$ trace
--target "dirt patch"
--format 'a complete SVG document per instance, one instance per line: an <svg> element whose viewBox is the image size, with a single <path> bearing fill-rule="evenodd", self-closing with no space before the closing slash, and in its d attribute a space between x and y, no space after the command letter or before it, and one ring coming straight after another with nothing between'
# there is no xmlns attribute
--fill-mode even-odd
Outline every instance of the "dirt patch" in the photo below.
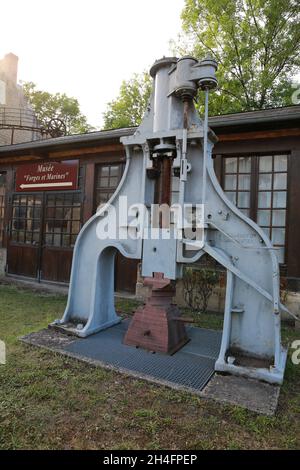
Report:
<svg viewBox="0 0 300 470"><path fill-rule="evenodd" d="M250 356L243 354L240 350L231 348L227 353L227 357L231 356L235 358L234 365L255 368L265 368L269 369L274 363L275 362L271 359L264 359Z"/></svg>

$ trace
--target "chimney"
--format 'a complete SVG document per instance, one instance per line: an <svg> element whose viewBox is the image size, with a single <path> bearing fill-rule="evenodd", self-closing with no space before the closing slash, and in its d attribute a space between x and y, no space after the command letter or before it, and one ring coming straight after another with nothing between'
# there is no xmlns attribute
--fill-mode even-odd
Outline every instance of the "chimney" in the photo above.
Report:
<svg viewBox="0 0 300 470"><path fill-rule="evenodd" d="M10 80L15 84L17 84L18 62L18 58L15 54L11 53L7 53L4 57L2 61L2 69L8 80Z"/></svg>

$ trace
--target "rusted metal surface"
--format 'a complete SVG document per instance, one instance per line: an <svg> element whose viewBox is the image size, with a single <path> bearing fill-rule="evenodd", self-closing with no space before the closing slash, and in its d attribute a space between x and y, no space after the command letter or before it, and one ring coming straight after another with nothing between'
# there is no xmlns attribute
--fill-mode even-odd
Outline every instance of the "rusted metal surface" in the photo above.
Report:
<svg viewBox="0 0 300 470"><path fill-rule="evenodd" d="M145 278L144 285L152 287L151 294L144 306L139 307L136 311L125 336L124 340L124 344L143 348L155 352L159 352L168 354L172 354L177 351L189 341L185 328L184 322L178 321L181 319L178 307L172 303L175 292L174 284L168 279L164 278L162 273L154 273L153 278Z"/></svg>
<svg viewBox="0 0 300 470"><path fill-rule="evenodd" d="M50 135L51 137L55 138L65 136L67 131L66 126L63 120L59 118L52 118L47 124L47 131Z"/></svg>

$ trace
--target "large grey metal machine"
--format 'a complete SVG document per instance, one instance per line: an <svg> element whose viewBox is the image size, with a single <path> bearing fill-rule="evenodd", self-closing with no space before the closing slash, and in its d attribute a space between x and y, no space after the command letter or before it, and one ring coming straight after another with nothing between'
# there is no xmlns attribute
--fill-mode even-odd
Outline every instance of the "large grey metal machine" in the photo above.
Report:
<svg viewBox="0 0 300 470"><path fill-rule="evenodd" d="M156 62L150 72L153 79L153 93L142 123L133 135L121 139L126 151L126 167L118 188L106 206L101 208L83 227L77 239L74 253L68 303L62 320L56 321L56 325L81 337L85 337L120 322L114 307L114 258L117 251L127 258L141 259L142 276L149 278L160 272L161 279L176 280L181 278L184 266L197 263L204 254L211 256L227 270L227 279L223 334L219 357L214 370L256 378L273 383L282 383L287 353L281 345L280 314L285 308L280 304L279 267L274 247L262 229L234 206L227 198L220 186L213 169L212 150L216 137L208 127L208 92L218 84L215 75L217 65L211 57L200 61L188 56L181 58L164 58ZM157 161L162 162L159 171L164 171L168 176L160 191L170 194L170 175L178 179L179 191L179 206L202 207L202 226L199 230L200 237L187 236L182 224L159 225L154 236L150 231L147 211L155 201ZM205 93L205 117L203 122L195 110L193 101L199 88ZM124 205L124 198L130 208L128 217ZM159 202L168 203L168 196L161 198Z"/></svg>

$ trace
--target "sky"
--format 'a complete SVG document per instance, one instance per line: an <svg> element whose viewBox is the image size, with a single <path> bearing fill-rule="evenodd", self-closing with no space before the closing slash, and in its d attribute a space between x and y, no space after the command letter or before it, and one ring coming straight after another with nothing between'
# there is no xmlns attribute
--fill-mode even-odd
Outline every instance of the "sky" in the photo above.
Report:
<svg viewBox="0 0 300 470"><path fill-rule="evenodd" d="M140 73L144 70L148 70L155 60L170 55L170 39L176 39L181 27L180 14L184 5L184 0L25 0L1 1L0 58L11 51L19 57L19 67L18 80L35 82L38 88L53 93L57 91L78 98L82 111L87 117L90 124L98 128L103 124L102 115L108 102L117 97L122 80L129 80L134 73Z"/></svg>

